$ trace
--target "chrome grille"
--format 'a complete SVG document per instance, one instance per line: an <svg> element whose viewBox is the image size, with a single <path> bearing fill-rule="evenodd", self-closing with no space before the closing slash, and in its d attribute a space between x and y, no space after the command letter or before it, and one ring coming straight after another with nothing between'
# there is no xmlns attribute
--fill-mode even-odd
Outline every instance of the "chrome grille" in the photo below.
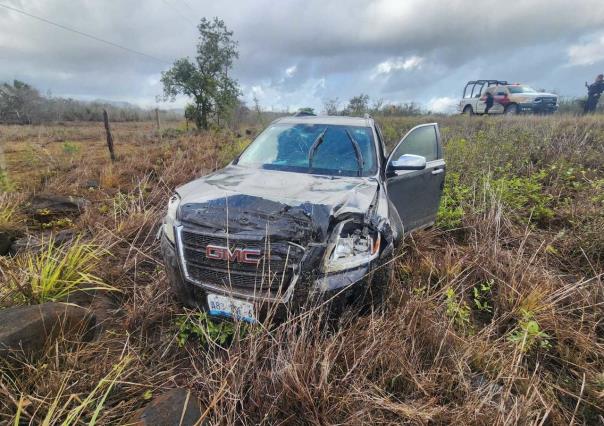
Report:
<svg viewBox="0 0 604 426"><path fill-rule="evenodd" d="M180 234L180 241L186 269L190 279L202 284L208 284L238 291L257 294L272 295L285 292L294 274L295 267L299 264L304 252L302 248L287 242L272 242L265 239L252 236L248 238L234 238L225 234L213 235L204 234L187 229L183 229ZM258 264L231 262L213 259L206 257L206 245L213 245L222 247L260 250L262 258Z"/></svg>

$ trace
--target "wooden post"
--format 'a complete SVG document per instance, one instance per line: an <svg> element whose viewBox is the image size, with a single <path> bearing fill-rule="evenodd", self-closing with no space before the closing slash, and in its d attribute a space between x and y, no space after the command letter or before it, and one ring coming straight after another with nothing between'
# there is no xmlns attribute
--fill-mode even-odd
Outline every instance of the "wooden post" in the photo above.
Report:
<svg viewBox="0 0 604 426"><path fill-rule="evenodd" d="M103 114L104 124L106 132L107 144L110 155L111 161L115 163L115 155L114 151L113 140L110 129L109 122L108 114L106 110L103 110Z"/></svg>
<svg viewBox="0 0 604 426"><path fill-rule="evenodd" d="M155 113L157 128L158 135L160 142L162 138L161 131L160 123L159 110L158 108L155 109Z"/></svg>

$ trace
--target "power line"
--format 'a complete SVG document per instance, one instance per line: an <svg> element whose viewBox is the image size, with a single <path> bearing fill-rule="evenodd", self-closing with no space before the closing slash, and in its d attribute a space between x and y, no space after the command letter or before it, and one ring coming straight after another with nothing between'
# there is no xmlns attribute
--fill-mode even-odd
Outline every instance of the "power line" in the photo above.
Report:
<svg viewBox="0 0 604 426"><path fill-rule="evenodd" d="M190 11L196 14L197 14L197 13L186 0L181 0Z"/></svg>
<svg viewBox="0 0 604 426"><path fill-rule="evenodd" d="M166 0L161 0L183 19L185 20L194 27L196 28L196 26L194 22L190 20L187 16L180 12L174 5L170 3Z"/></svg>
<svg viewBox="0 0 604 426"><path fill-rule="evenodd" d="M166 64L170 64L170 62L164 60L148 54L118 44L95 36L60 24L49 20L45 18L37 16L17 8L0 3L0 7L17 12L32 18L46 23L70 32L72 32L91 39L123 50L132 53Z"/></svg>

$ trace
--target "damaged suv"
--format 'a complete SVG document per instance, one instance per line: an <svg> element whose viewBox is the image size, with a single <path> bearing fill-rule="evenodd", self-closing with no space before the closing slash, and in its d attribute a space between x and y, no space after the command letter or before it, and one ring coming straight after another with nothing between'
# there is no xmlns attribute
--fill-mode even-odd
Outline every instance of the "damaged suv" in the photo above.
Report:
<svg viewBox="0 0 604 426"><path fill-rule="evenodd" d="M445 168L438 124L422 124L410 130L387 157L381 131L372 118L329 116L292 116L275 120L236 158L225 168L179 187L170 199L161 234L161 246L168 276L176 294L183 303L203 309L213 316L233 318L250 322L262 320L271 312L279 318L305 307L310 299L328 303L334 310L359 301L373 301L382 294L396 246L406 233L434 224L444 183Z"/></svg>

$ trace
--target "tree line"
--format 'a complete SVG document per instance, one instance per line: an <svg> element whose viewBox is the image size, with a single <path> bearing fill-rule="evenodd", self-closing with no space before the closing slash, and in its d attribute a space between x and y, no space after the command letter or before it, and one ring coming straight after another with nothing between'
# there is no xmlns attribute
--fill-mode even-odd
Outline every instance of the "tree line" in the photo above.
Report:
<svg viewBox="0 0 604 426"><path fill-rule="evenodd" d="M108 111L112 121L141 121L154 119L155 111L124 103L116 105L111 103L98 101L88 102L73 99L41 94L39 90L27 83L19 80L15 80L11 83L7 82L0 84L0 124L36 124L48 122L89 121L103 121L102 114L103 109ZM174 112L162 111L162 118L181 118Z"/></svg>

